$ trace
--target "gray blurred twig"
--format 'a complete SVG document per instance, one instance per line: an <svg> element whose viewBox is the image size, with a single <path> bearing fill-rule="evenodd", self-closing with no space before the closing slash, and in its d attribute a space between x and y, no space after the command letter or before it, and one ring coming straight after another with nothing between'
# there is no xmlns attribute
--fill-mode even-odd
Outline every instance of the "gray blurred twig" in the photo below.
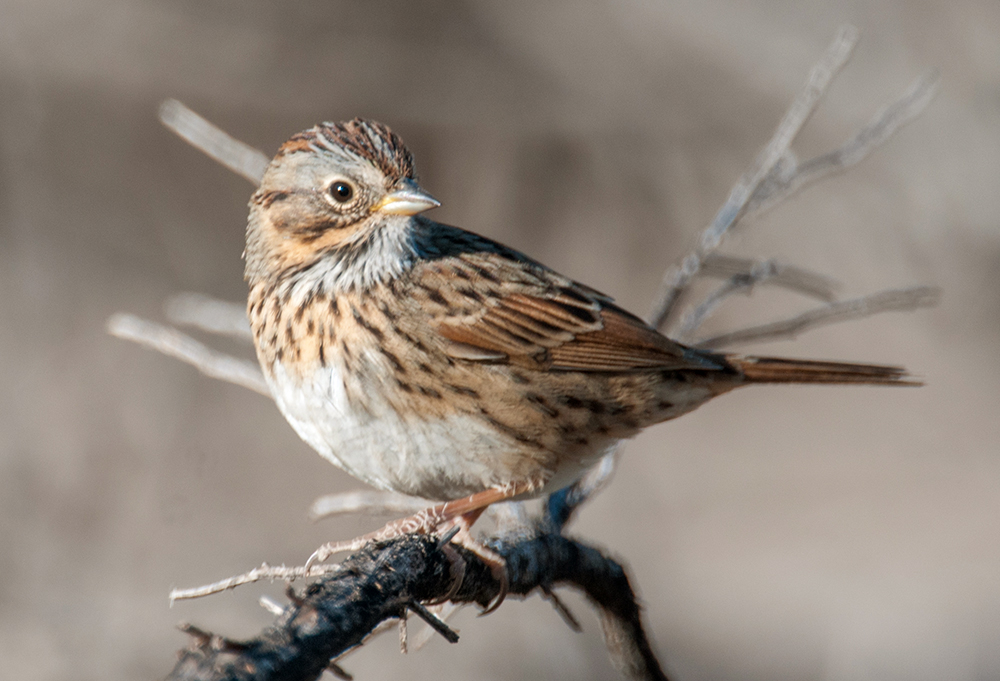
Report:
<svg viewBox="0 0 1000 681"><path fill-rule="evenodd" d="M877 113L872 120L839 148L799 163L790 147L806 122L815 110L834 77L847 62L857 41L857 30L848 26L842 29L822 60L813 68L802 90L752 168L743 175L710 225L706 228L696 249L682 260L681 264L668 270L663 279L660 291L648 317L651 325L659 329L676 314L680 300L696 276L702 273L707 260L742 219L762 212L783 201L802 188L856 164L889 139L894 132L921 113L934 96L938 80L936 73L928 73L917 79L901 97Z"/></svg>
<svg viewBox="0 0 1000 681"><path fill-rule="evenodd" d="M780 287L811 297L826 301L834 300L840 283L830 277L774 260L757 260L730 256L714 253L703 259L700 275L721 278L748 277L761 268L766 268L770 274L767 278L756 283Z"/></svg>
<svg viewBox="0 0 1000 681"><path fill-rule="evenodd" d="M788 319L722 334L696 341L693 345L700 348L712 349L752 342L770 341L794 337L807 330L819 326L867 317L890 311L906 311L935 306L940 298L940 290L934 287L921 286L904 289L883 291L878 293L850 300L832 302Z"/></svg>
<svg viewBox="0 0 1000 681"><path fill-rule="evenodd" d="M841 29L823 57L812 69L803 88L786 113L770 141L749 169L732 189L726 202L703 233L698 247L684 259L679 267L671 268L663 279L661 290L647 318L651 326L658 329L669 319L687 286L700 270L702 261L718 247L726 235L744 215L754 194L783 159L787 159L791 144L815 110L833 79L850 58L858 38L857 28L846 26Z"/></svg>
<svg viewBox="0 0 1000 681"><path fill-rule="evenodd" d="M917 116L934 96L937 79L932 73L919 78L901 98L877 114L873 120L840 148L798 165L790 146L818 106L833 79L848 61L859 37L856 27L843 26L819 62L812 68L803 87L759 156L730 192L725 204L702 234L698 246L676 266L667 269L647 320L653 328L662 328L679 310L679 304L695 277L704 274L719 276L727 270L729 279L692 308L680 327L681 338L693 334L726 298L762 283L772 283L832 302L835 283L817 274L767 261L757 262L721 256L714 251L745 216L760 212L791 196L798 189L857 163L905 123ZM705 339L715 349L739 342L791 335L822 324L867 316L890 310L913 309L930 303L915 304L896 290L859 299L881 301L874 306L858 302L832 303L791 319ZM619 447L613 448L594 470L574 485L549 497L549 504L564 507L551 509L551 516L569 519L575 511L612 478ZM927 293L914 296L924 302L933 297Z"/></svg>
<svg viewBox="0 0 1000 681"><path fill-rule="evenodd" d="M221 300L203 294L186 292L170 296L164 304L165 315L172 323L182 326L191 326L210 333L230 336L251 341L252 335L244 305Z"/></svg>
<svg viewBox="0 0 1000 681"><path fill-rule="evenodd" d="M193 146L232 171L257 185L262 177L270 159L260 151L234 138L187 107L176 99L169 99L160 104L159 117L163 124Z"/></svg>
<svg viewBox="0 0 1000 681"><path fill-rule="evenodd" d="M214 350L175 329L128 314L118 313L107 320L107 330L111 335L137 343L192 365L207 376L243 386L265 396L272 397L258 364L246 360L242 360Z"/></svg>
<svg viewBox="0 0 1000 681"><path fill-rule="evenodd" d="M802 188L855 165L888 140L899 128L917 117L932 100L937 90L938 76L936 72L930 72L917 78L900 98L878 112L871 121L840 147L801 163L795 163L795 159L791 152L775 170L758 187L751 198L745 215L758 214L783 201Z"/></svg>
<svg viewBox="0 0 1000 681"><path fill-rule="evenodd" d="M738 293L750 294L755 286L775 279L780 272L779 267L774 261L767 260L758 262L747 272L733 275L690 310L682 319L674 336L678 341L687 342L690 337L726 299Z"/></svg>
<svg viewBox="0 0 1000 681"><path fill-rule="evenodd" d="M426 508L429 503L425 500L389 491L375 490L355 490L347 492L327 495L317 498L310 507L309 513L310 519L316 521L340 515L363 513L376 514L411 514Z"/></svg>
<svg viewBox="0 0 1000 681"><path fill-rule="evenodd" d="M712 254L703 260L700 275L727 276L724 282L695 305L691 305L680 321L672 337L686 343L726 299L740 293L750 295L756 286L768 284L781 287L804 295L829 302L835 299L836 282L821 275L770 260L747 260Z"/></svg>

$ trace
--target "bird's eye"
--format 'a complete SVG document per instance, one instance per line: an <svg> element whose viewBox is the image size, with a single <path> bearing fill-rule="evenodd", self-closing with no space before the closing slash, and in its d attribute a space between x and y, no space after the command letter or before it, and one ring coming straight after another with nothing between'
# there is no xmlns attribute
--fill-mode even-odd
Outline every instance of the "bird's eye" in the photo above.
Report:
<svg viewBox="0 0 1000 681"><path fill-rule="evenodd" d="M347 203L353 198L355 193L354 188L351 184L345 181L339 180L331 184L328 191L333 200L339 203Z"/></svg>

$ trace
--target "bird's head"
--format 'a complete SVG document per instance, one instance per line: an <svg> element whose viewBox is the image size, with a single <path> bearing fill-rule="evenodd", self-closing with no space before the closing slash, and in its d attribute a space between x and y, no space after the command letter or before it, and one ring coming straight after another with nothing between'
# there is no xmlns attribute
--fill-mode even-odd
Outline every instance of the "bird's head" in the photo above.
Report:
<svg viewBox="0 0 1000 681"><path fill-rule="evenodd" d="M351 250L377 236L379 231L399 226L415 215L441 204L416 184L412 155L399 137L383 124L360 119L342 123L324 123L293 136L281 147L264 174L260 186L251 199L247 232L246 273L248 279L259 279Z"/></svg>

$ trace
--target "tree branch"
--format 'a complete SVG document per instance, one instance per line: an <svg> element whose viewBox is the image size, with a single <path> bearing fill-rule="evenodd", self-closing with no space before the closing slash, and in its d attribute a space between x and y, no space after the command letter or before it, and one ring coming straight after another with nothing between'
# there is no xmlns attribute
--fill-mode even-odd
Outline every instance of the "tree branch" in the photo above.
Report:
<svg viewBox="0 0 1000 681"><path fill-rule="evenodd" d="M336 574L321 578L292 600L276 623L251 640L235 641L194 629L192 645L183 651L168 681L206 681L224 679L235 681L292 681L318 678L330 662L364 641L383 621L399 617L419 603L443 598L452 587L450 561L433 537L411 535L368 546L346 559ZM644 633L638 604L623 567L597 549L559 535L546 534L493 541L489 546L507 561L510 594L526 596L535 590L566 584L581 589L597 608L612 660L622 673L632 679L666 679ZM466 550L451 546L467 564L464 581L451 601L486 606L500 590L488 567Z"/></svg>

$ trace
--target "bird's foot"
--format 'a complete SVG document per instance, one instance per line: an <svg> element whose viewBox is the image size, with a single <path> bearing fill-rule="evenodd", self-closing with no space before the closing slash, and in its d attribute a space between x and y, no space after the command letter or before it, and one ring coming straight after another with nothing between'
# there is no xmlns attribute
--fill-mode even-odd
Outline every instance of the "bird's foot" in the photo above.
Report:
<svg viewBox="0 0 1000 681"><path fill-rule="evenodd" d="M329 543L322 546L314 552L306 562L306 572L314 565L324 562L336 553L357 551L372 541L384 541L408 534L429 534L438 533L445 537L451 533L450 541L462 546L482 560L489 568L493 577L500 584L499 595L487 606L482 614L488 614L496 610L505 598L509 584L505 561L499 554L485 546L472 537L470 530L472 525L489 505L532 490L536 486L528 484L516 484L485 490L467 497L426 508L411 516L393 521L376 531L351 540ZM445 601L455 594L461 586L465 572L464 562L456 552L449 552L448 558L452 566L453 584Z"/></svg>

